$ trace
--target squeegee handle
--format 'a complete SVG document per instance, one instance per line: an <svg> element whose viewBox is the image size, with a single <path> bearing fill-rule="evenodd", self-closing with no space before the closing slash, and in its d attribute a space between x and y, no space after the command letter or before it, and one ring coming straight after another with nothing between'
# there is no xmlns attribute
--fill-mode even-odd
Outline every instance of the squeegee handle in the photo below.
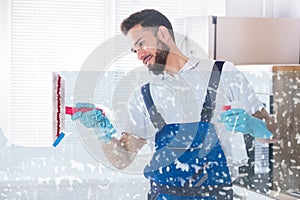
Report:
<svg viewBox="0 0 300 200"><path fill-rule="evenodd" d="M83 113L96 109L96 110L100 110L104 116L104 113L102 109L98 108L81 108L73 107L65 106L65 114L72 115L78 112L82 112Z"/></svg>

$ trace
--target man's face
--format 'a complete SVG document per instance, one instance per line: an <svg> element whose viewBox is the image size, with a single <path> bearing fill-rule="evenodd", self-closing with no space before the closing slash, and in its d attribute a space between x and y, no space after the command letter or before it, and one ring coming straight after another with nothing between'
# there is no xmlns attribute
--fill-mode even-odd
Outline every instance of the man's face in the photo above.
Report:
<svg viewBox="0 0 300 200"><path fill-rule="evenodd" d="M128 32L127 36L129 40L131 48L131 51L137 54L137 58L143 62L143 64L147 66L150 72L151 71L157 75L162 73L164 71L167 59L169 53L169 49L170 49L167 44L157 38L152 31L148 29L144 29L141 25L136 25Z"/></svg>

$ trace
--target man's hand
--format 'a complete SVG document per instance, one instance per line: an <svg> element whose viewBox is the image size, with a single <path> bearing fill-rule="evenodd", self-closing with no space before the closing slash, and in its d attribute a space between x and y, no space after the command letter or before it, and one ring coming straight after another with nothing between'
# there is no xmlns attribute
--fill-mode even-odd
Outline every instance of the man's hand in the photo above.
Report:
<svg viewBox="0 0 300 200"><path fill-rule="evenodd" d="M115 133L116 131L110 121L107 117L103 112L102 110L96 109L94 104L86 103L77 103L75 108L94 108L90 111L86 112L82 113L83 112L77 112L70 117L74 121L78 119L80 120L81 124L88 128L93 128L95 129L95 133L99 136L98 139L101 140L107 141L111 140L111 135Z"/></svg>
<svg viewBox="0 0 300 200"><path fill-rule="evenodd" d="M259 138L270 139L273 135L267 128L265 123L261 120L255 117L249 115L245 110L238 108L233 108L222 113L220 117L220 122L223 122L228 130L231 131L235 131L240 132L245 134L249 134L256 138Z"/></svg>

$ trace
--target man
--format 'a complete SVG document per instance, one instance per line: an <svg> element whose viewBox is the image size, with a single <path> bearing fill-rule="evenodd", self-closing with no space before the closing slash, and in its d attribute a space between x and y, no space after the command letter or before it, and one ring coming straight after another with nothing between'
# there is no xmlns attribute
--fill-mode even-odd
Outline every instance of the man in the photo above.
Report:
<svg viewBox="0 0 300 200"><path fill-rule="evenodd" d="M145 85L135 91L128 107L132 123L119 139L111 136L112 131L108 130L104 131L105 142L101 143L104 152L109 161L118 169L124 169L134 160L137 154L146 144L154 147L153 157L145 168L144 175L150 180L151 188L147 199L233 199L231 176L220 139L220 135L213 124L219 123L224 124L231 133L236 131L251 135L267 142L272 142L273 137L271 132L275 133L275 123L262 106L261 102L257 99L248 83L230 62L217 62L213 60L202 60L195 58L189 58L182 53L176 45L172 26L169 20L161 13L152 9L148 9L132 14L121 23L121 30L129 41L131 50L153 74L157 75L159 80ZM100 111L94 110L87 113L79 113L71 117L73 120L80 119L82 123L88 127L103 128L110 122L102 123L97 123L103 116ZM234 108L216 115L220 109L216 102L235 104ZM93 126L88 125L91 121L95 121ZM80 104L84 107L88 104ZM266 123L258 119L264 119ZM217 121L215 116L219 116Z"/></svg>

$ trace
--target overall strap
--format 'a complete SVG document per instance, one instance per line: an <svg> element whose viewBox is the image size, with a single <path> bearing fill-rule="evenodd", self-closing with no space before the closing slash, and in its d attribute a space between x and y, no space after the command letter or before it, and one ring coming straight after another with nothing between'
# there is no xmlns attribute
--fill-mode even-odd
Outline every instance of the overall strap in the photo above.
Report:
<svg viewBox="0 0 300 200"><path fill-rule="evenodd" d="M150 83L146 83L148 84L143 85L141 89L144 101L147 109L150 116L150 119L155 128L157 128L160 130L162 129L165 124L165 122L163 118L159 112L157 110L150 93Z"/></svg>
<svg viewBox="0 0 300 200"><path fill-rule="evenodd" d="M215 107L216 91L218 87L221 73L223 67L224 61L215 61L212 71L208 86L207 92L201 113L201 121L210 122ZM154 127L159 129L159 130L165 125L165 121L161 115L157 110L150 93L150 83L148 83L142 86L141 90L146 107L150 116L150 119L154 126Z"/></svg>
<svg viewBox="0 0 300 200"><path fill-rule="evenodd" d="M205 102L204 102L202 111L201 112L201 121L208 122L210 122L213 115L213 112L215 108L216 100L216 92L219 85L220 77L221 75L224 62L225 61L215 61L211 74L210 79L208 85L207 93L205 98Z"/></svg>

